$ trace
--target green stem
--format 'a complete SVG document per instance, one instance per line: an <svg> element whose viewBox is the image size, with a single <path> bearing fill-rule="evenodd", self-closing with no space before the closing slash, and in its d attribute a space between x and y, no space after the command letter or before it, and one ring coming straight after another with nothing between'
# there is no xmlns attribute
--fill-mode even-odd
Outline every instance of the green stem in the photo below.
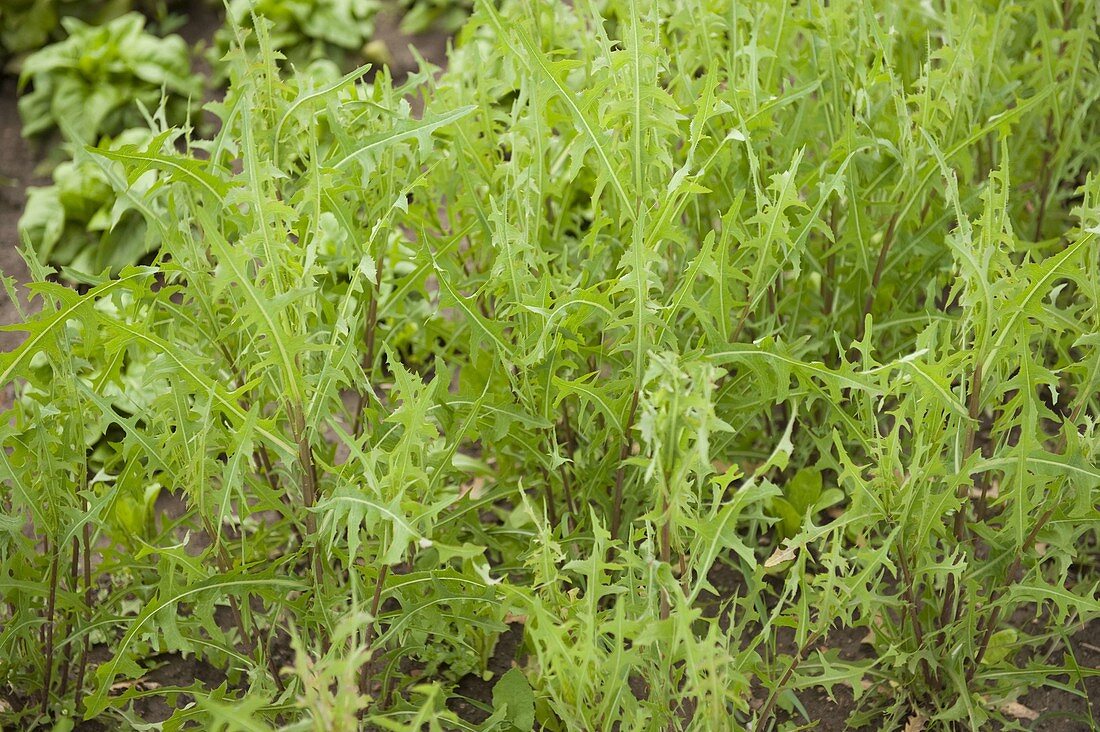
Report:
<svg viewBox="0 0 1100 732"><path fill-rule="evenodd" d="M1054 508L1050 507L1043 513L1032 528L1022 545L1018 547L1014 559L1007 572L1004 584L990 599L990 604L995 605L1009 588L1017 583L1025 550L1033 546L1039 533L1053 515ZM965 675L965 679L968 684L972 681L983 659L1000 618L1001 607L997 606L993 608L984 625L977 651Z"/></svg>
<svg viewBox="0 0 1100 732"><path fill-rule="evenodd" d="M805 653L824 635L822 629L813 632L799 648L796 654L780 679L770 693L758 716L758 720L753 729L759 731L766 730L769 723L779 693L788 682L804 657Z"/></svg>
<svg viewBox="0 0 1100 732"><path fill-rule="evenodd" d="M968 403L968 413L969 423L967 428L963 460L967 460L974 453L978 420L980 416L980 406L981 384L983 375L982 362L979 358L976 363L971 379ZM967 538L966 518L968 513L969 489L965 480L957 490L956 498L961 502L954 521L954 534L957 541L962 542Z"/></svg>
<svg viewBox="0 0 1100 732"><path fill-rule="evenodd" d="M376 274L374 287L371 291L364 329L365 352L362 364L362 369L367 380L366 389L373 389L372 383L377 327L377 312L378 294L380 293L382 273L382 261L381 256L376 265ZM358 397L352 433L355 438L360 437L363 426L362 417L367 397L367 391L363 390Z"/></svg>
<svg viewBox="0 0 1100 732"><path fill-rule="evenodd" d="M663 521L660 532L660 557L663 564L671 567L671 508L669 499L666 493L663 499L662 513ZM670 615L670 598L668 588L661 590L660 603L660 620L667 620Z"/></svg>
<svg viewBox="0 0 1100 732"><path fill-rule="evenodd" d="M46 619L44 645L45 666L42 696L42 714L44 715L48 712L52 679L54 652L54 626L58 578L58 553L53 550L50 565L50 580ZM50 551L51 544L47 539L47 551Z"/></svg>
<svg viewBox="0 0 1100 732"><path fill-rule="evenodd" d="M59 691L59 696L63 698L67 694L74 645L68 642L61 668ZM79 538L74 535L72 541L72 558L70 572L69 591L75 593L78 585L79 571ZM69 623L67 618L62 627L62 636L68 637L69 633L67 627ZM75 618L71 625L75 627Z"/></svg>
<svg viewBox="0 0 1100 732"><path fill-rule="evenodd" d="M631 443L630 435L636 416L639 400L639 390L635 388L627 421L624 425L624 431L619 456L619 462L616 471L612 511L611 532L612 538L618 538L622 522L622 513L625 461L629 455Z"/></svg>
<svg viewBox="0 0 1100 732"><path fill-rule="evenodd" d="M902 210L900 199L895 207L895 211L890 220L883 241L875 268L857 327L856 341L862 340L865 334L867 316L871 313L879 285L883 274L890 249L894 240L899 217Z"/></svg>
<svg viewBox="0 0 1100 732"><path fill-rule="evenodd" d="M563 463L561 467L564 496L568 510L573 517L577 518L577 509L572 488L571 468ZM570 466L572 466L575 454L576 444L576 439L571 427L568 408L563 400L562 409L567 451L570 459Z"/></svg>
<svg viewBox="0 0 1100 732"><path fill-rule="evenodd" d="M91 524L85 521L82 533L83 582L85 590L84 601L87 616L86 620L90 622L93 614L94 591L92 584L91 559ZM83 710L83 684L90 647L90 635L86 630L84 636L83 647L75 681L75 708L78 713ZM88 510L88 502L86 496L83 501L83 507L86 514Z"/></svg>
<svg viewBox="0 0 1100 732"><path fill-rule="evenodd" d="M909 565L904 545L899 548L899 565L901 570L904 587L903 591L907 602L907 609L917 645L918 652L922 651L924 644L923 631L920 620L920 612L921 608L920 595L916 592L914 578ZM933 675L926 659L922 656L919 661L922 674L928 687L938 690L941 688L938 678Z"/></svg>
<svg viewBox="0 0 1100 732"><path fill-rule="evenodd" d="M365 695L369 693L369 684L373 666L373 644L376 636L377 618L381 603L381 598L389 568L385 563L379 569L373 593L370 612L371 616L366 632L364 646L369 654L367 659L360 671L359 687L360 693Z"/></svg>

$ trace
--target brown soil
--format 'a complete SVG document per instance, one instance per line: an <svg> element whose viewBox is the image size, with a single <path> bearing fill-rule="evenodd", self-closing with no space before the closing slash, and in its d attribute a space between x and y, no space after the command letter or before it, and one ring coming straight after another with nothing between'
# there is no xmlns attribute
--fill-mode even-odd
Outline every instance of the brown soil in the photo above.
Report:
<svg viewBox="0 0 1100 732"><path fill-rule="evenodd" d="M1043 687L1030 691L1020 699L1020 703L1040 715L1029 728L1038 732L1082 732L1099 729L1096 725L1100 723L1100 677L1094 676L1081 682L1066 675L1057 677L1058 681L1072 687L1082 689L1087 696L1078 696L1059 689ZM1094 620L1072 636L1070 642L1073 659L1078 667L1086 671L1100 671L1100 620ZM1053 665L1061 665L1067 650L1063 647L1056 650L1047 662Z"/></svg>

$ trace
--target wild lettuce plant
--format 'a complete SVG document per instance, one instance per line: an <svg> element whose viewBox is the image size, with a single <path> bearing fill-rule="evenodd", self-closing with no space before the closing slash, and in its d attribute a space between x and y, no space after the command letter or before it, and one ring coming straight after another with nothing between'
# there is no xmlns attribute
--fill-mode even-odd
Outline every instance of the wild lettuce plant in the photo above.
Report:
<svg viewBox="0 0 1100 732"><path fill-rule="evenodd" d="M283 70L265 22L256 23L255 47L230 51L230 84L212 140L176 136L90 150L117 196L129 195L161 246L153 263L89 277L81 293L59 285L31 258L41 311L19 325L27 340L0 358L0 383L16 384L17 398L3 420L0 672L13 700L6 719L25 726L76 717L136 728L148 696L168 703L167 729L772 729L804 722L806 690L850 694L850 723L942 730L1010 723L1010 702L1043 683L1076 695L1096 672L1075 663L1067 635L1100 617L1094 549L1099 530L1100 286L1096 3L1024 1L940 6L858 2L515 2L479 3L447 62L395 85L387 73L327 79ZM225 683L144 684L160 658L201 658ZM837 630L858 630L874 652L846 659L828 641ZM488 693L469 693L470 678L489 681Z"/></svg>

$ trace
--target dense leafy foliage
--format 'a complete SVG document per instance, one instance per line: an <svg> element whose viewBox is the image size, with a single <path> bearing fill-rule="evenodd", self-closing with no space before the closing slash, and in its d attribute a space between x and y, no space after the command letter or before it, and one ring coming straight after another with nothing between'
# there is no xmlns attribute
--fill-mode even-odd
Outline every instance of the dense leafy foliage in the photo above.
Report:
<svg viewBox="0 0 1100 732"><path fill-rule="evenodd" d="M168 121L173 124L185 123L193 106L201 100L201 83L191 72L190 49L179 35L161 38L144 31L145 17L138 13L129 13L100 26L89 25L71 16L62 20L69 37L29 56L22 65L20 86L30 85L30 90L19 99L19 110L24 122L24 135L32 136L57 128L66 140L94 144L104 135L116 135L126 129L143 125L143 111L156 109L163 101Z"/></svg>
<svg viewBox="0 0 1100 732"><path fill-rule="evenodd" d="M122 171L112 170L105 158L78 150L79 161L63 161L52 171L53 183L49 186L28 188L26 208L19 221L20 238L31 247L42 264L51 263L69 268L74 277L79 273L98 274L108 270L117 272L125 265L135 263L157 246L146 223L146 215L163 216L155 200L143 200L157 178L155 171L149 171L137 185L125 185ZM154 134L148 129L134 128L125 131L114 140L106 139L101 142L102 149L116 149L125 145L148 145Z"/></svg>
<svg viewBox="0 0 1100 732"><path fill-rule="evenodd" d="M128 11L132 5L131 0L6 0L0 7L0 61L16 55L34 51L59 38L63 33L61 19L65 17L75 17L86 22L97 24L107 21Z"/></svg>
<svg viewBox="0 0 1100 732"><path fill-rule="evenodd" d="M431 30L441 30L453 32L460 28L473 10L473 0L398 0L398 5L404 12L401 22L401 29L409 33L419 33Z"/></svg>
<svg viewBox="0 0 1100 732"><path fill-rule="evenodd" d="M401 29L408 34L428 31L452 33L460 27L472 10L472 3L466 0L231 0L228 4L227 23L217 32L210 56L219 71L227 72L219 62L230 48L249 40L239 29L251 29L255 19L261 18L268 23L271 46L282 58L283 63L304 70L311 66L330 67L348 71L363 61L387 62L395 51L375 35L378 14L387 12L401 15Z"/></svg>
<svg viewBox="0 0 1100 732"><path fill-rule="evenodd" d="M17 400L3 420L0 675L27 700L8 715L17 725L72 715L137 726L136 702L156 694L178 708L163 728L264 729L764 729L800 715L802 689L846 687L857 703L852 722L942 729L985 726L1025 689L1050 682L1073 692L1092 671L1032 653L1100 615L1094 554L1099 530L1100 214L1097 5L1091 0L916 4L859 1L479 3L441 75L429 67L397 86L384 70L366 84L360 69L337 80L284 70L266 23L229 57L231 82L209 141L178 130L86 150L104 195L142 219L160 250L153 263L87 278L82 293L61 286L30 256L42 309L20 326L27 341L0 359L0 382L17 384ZM223 673L224 685L152 688L137 683L162 654L193 655ZM491 699L458 699L461 677L484 672L503 635L521 634L512 669L493 678ZM866 629L875 654L847 661L821 643L836 628ZM1024 630L1008 623L1019 612L1044 620Z"/></svg>
<svg viewBox="0 0 1100 732"><path fill-rule="evenodd" d="M383 5L379 0L233 0L228 3L227 23L216 33L214 49L215 58L220 58L243 38L240 29L250 29L255 18L262 18L269 24L270 46L292 65L303 68L316 61L333 62L346 66L349 62L362 56L365 48L373 37L375 17Z"/></svg>

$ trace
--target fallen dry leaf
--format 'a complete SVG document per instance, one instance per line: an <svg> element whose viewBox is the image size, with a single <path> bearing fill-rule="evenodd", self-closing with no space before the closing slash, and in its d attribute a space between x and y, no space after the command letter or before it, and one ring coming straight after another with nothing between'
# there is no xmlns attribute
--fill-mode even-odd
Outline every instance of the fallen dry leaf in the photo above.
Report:
<svg viewBox="0 0 1100 732"><path fill-rule="evenodd" d="M486 481L484 477L480 476L476 476L468 483L461 486L459 495L459 499L469 496L472 500L480 499L484 493L484 489Z"/></svg>
<svg viewBox="0 0 1100 732"><path fill-rule="evenodd" d="M784 545L776 549L770 557L764 563L765 568L771 568L779 565L787 561L793 560L796 555L796 550L788 546Z"/></svg>
<svg viewBox="0 0 1100 732"><path fill-rule="evenodd" d="M143 678L142 679L130 680L120 682L113 684L110 688L110 693L117 694L132 688L138 691L151 691L161 688L161 683Z"/></svg>
<svg viewBox="0 0 1100 732"><path fill-rule="evenodd" d="M992 500L999 497L999 481L995 480L985 486L985 498L988 500ZM970 498L979 499L983 495L981 487L971 486L968 491Z"/></svg>
<svg viewBox="0 0 1100 732"><path fill-rule="evenodd" d="M1039 717L1038 712L1016 701L1012 701L1001 705L1000 710L1009 716L1018 719L1033 721Z"/></svg>
<svg viewBox="0 0 1100 732"><path fill-rule="evenodd" d="M922 713L914 713L908 720L904 728L904 732L920 732L924 729L927 719Z"/></svg>

